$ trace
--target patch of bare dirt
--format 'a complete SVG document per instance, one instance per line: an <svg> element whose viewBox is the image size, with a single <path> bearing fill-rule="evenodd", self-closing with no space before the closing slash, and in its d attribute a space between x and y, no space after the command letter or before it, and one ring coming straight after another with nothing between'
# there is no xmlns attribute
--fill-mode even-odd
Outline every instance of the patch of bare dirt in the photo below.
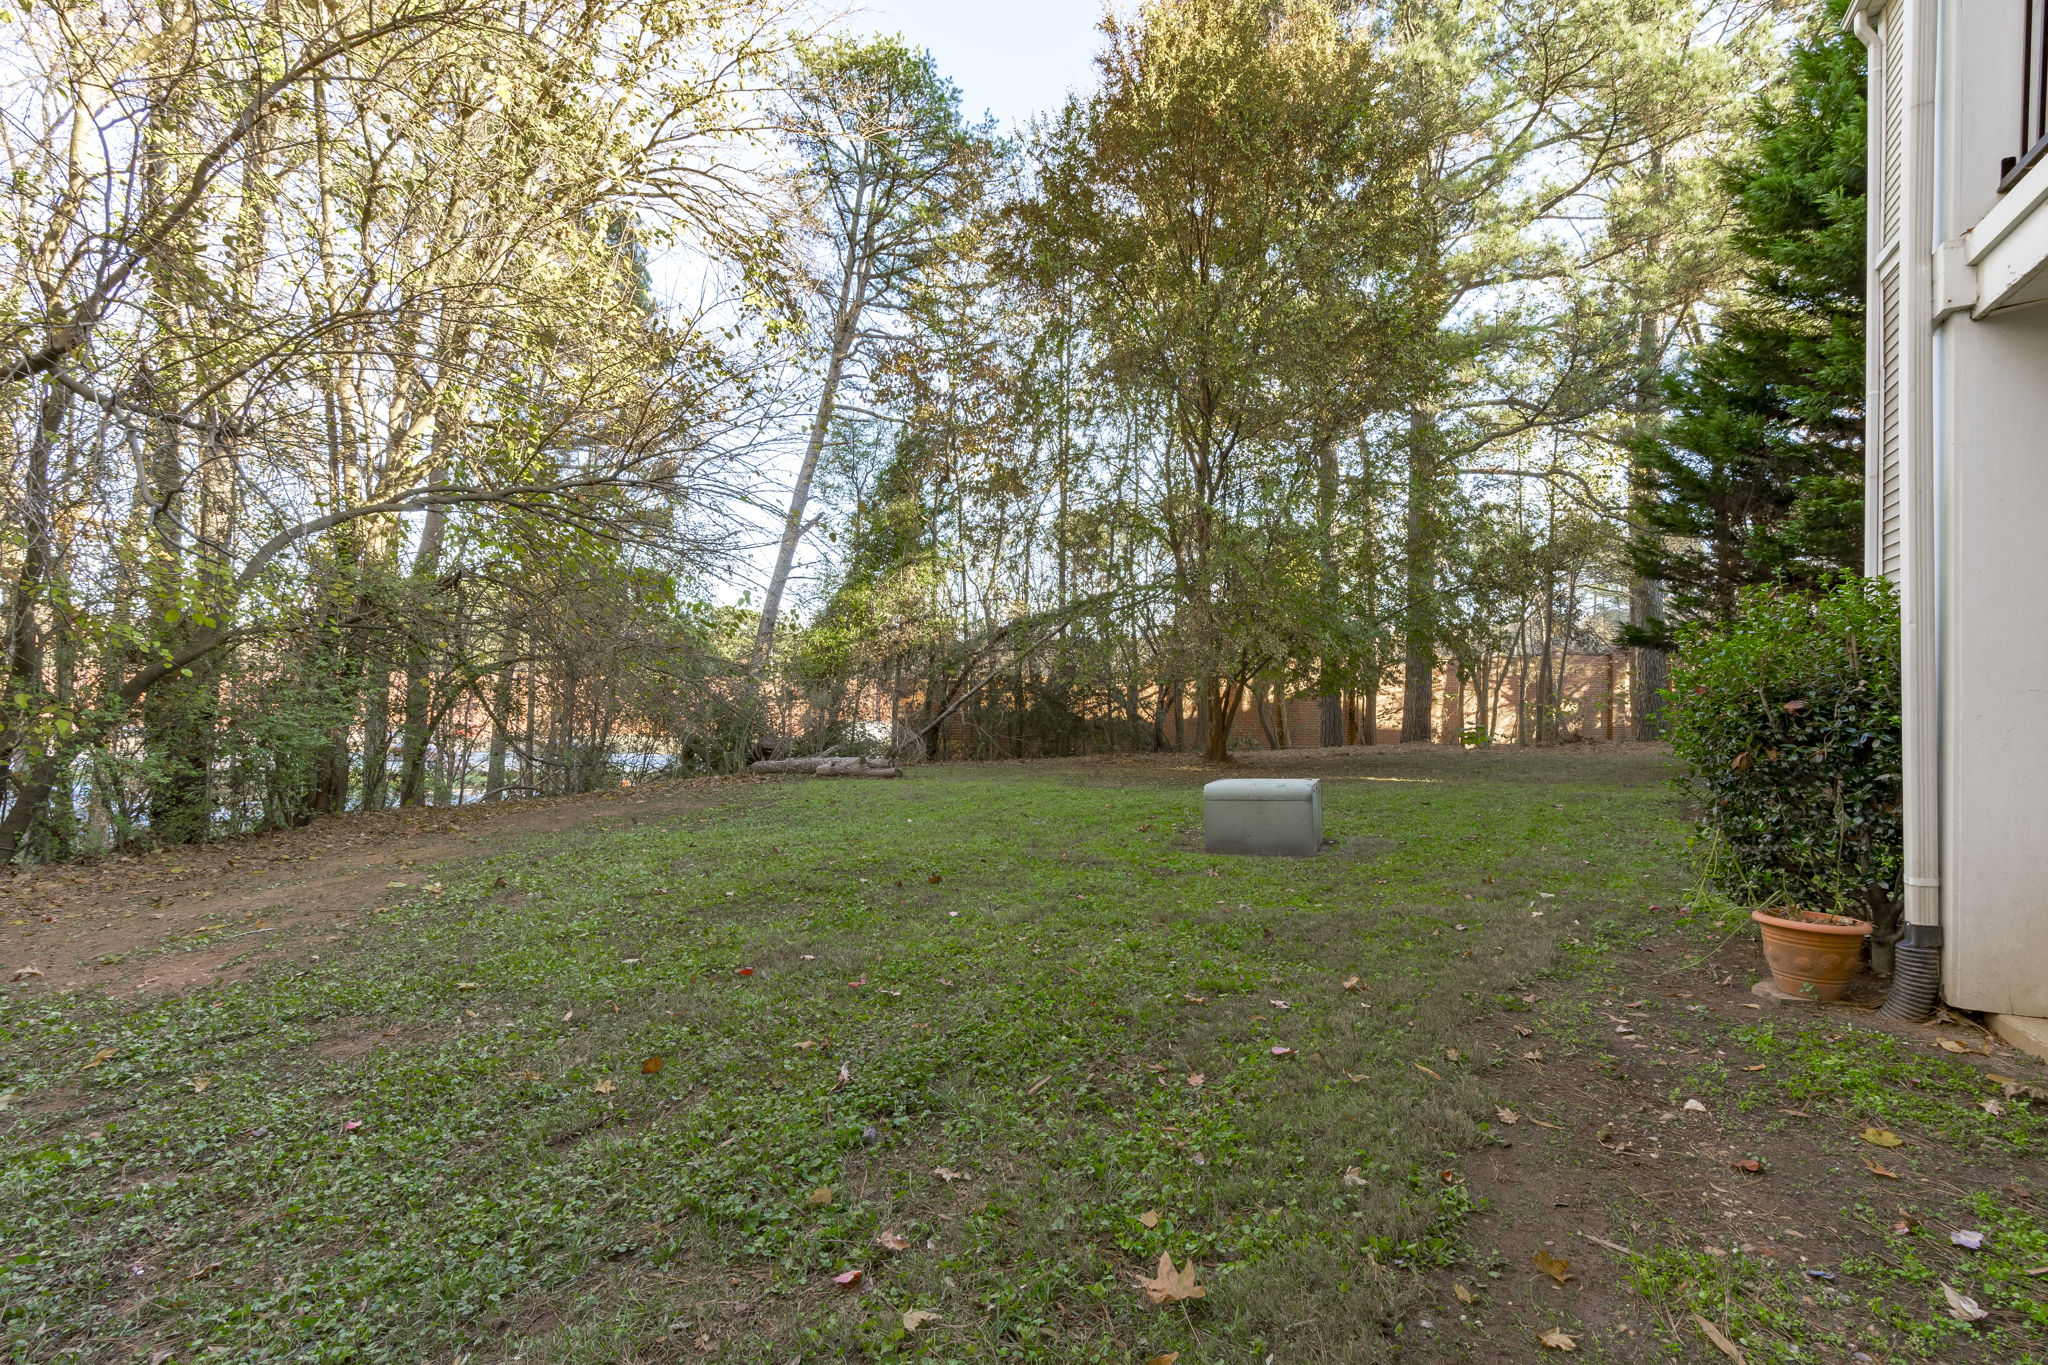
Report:
<svg viewBox="0 0 2048 1365"><path fill-rule="evenodd" d="M669 818L711 803L729 788L764 781L745 776L651 783L598 793L447 809L413 809L323 817L306 827L64 865L15 868L0 875L0 981L13 979L16 989L101 990L146 1000L238 978L280 951L313 953L361 916L469 863L498 854L527 840L583 826L621 826Z"/></svg>
<svg viewBox="0 0 2048 1365"><path fill-rule="evenodd" d="M1473 1242L1500 1255L1501 1278L1483 1285L1488 1333L1465 1333L1449 1281L1436 1320L1440 1354L1417 1353L1416 1360L1501 1361L1532 1359L1538 1333L1576 1323L1603 1360L1663 1359L1652 1334L1700 1338L1686 1313L1673 1318L1629 1287L1630 1252L1689 1239L1708 1256L1753 1256L1804 1284L1797 1300L1815 1330L1845 1335L1867 1353L1818 1358L1887 1361L1886 1331L1857 1301L1872 1292L1842 1268L1845 1261L1884 1257L1883 1239L1868 1223L1846 1216L1858 1203L1915 1223L1929 1247L1945 1251L1969 1195L1991 1191L2025 1202L2048 1197L2040 1161L1985 1152L1964 1153L1918 1132L1891 1178L1864 1170L1843 1154L1860 1121L1787 1107L1732 1030L1764 1020L1842 1037L1854 1030L1882 1031L1926 1048L1940 1048L1982 1071L2037 1077L2040 1063L1999 1043L1972 1020L1944 1015L1925 1027L1880 1019L1884 985L1866 973L1840 1005L1781 1004L1758 999L1750 986L1768 976L1758 944L1745 938L1700 959L1696 947L1669 944L1642 949L1641 997L1607 999L1601 1013L1620 1021L1607 1056L1562 1054L1541 1028L1524 1038L1525 1016L1503 1016L1499 1042L1519 1061L1503 1143L1472 1156L1464 1173L1486 1209L1469 1229ZM1710 1093L1704 1110L1687 1109L1686 1070L1711 1061L1725 1065L1731 1083ZM2001 1365L2008 1342L1957 1343L1942 1360ZM1560 1284L1541 1272L1539 1254L1572 1262L1570 1278ZM1687 1030L1687 1044L1665 1037L1667 1023Z"/></svg>

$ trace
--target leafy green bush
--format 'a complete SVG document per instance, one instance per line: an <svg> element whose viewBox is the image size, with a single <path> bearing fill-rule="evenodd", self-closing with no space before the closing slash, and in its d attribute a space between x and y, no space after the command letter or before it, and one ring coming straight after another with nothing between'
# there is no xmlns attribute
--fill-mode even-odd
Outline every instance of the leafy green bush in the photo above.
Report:
<svg viewBox="0 0 2048 1365"><path fill-rule="evenodd" d="M1687 784L1701 805L1701 823L1713 846L1712 873L1724 889L1757 905L1801 905L1874 921L1880 944L1894 939L1899 916L1902 857L1899 620L1895 591L1886 581L1842 575L1814 593L1758 587L1743 591L1733 620L1681 628L1670 693L1670 739L1689 771Z"/></svg>

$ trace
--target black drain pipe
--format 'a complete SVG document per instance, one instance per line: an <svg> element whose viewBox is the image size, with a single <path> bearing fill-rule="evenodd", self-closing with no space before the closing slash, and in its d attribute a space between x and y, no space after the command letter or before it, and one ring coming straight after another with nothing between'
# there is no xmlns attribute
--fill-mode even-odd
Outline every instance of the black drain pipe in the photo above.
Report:
<svg viewBox="0 0 2048 1365"><path fill-rule="evenodd" d="M1892 984L1886 1000L1878 1012L1883 1017L1904 1022L1923 1023L1933 1018L1940 1001L1942 929L1940 925L1909 923L1896 946Z"/></svg>

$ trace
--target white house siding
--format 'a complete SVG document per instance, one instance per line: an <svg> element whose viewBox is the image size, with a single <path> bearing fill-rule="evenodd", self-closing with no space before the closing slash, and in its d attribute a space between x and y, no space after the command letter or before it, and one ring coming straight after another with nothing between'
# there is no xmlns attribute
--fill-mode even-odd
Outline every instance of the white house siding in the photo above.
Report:
<svg viewBox="0 0 2048 1365"><path fill-rule="evenodd" d="M1868 566L1900 584L1905 636L1908 916L1943 925L1945 996L1956 1006L1999 1013L2048 1016L2048 307L1983 308L2025 297L2007 284L1986 299L1978 273L1992 248L1969 232L1991 215L2002 242L2024 243L2039 223L2012 223L2019 200L1997 195L2001 158L2018 151L2022 0L1873 0L1856 15L1873 44L1869 529Z"/></svg>

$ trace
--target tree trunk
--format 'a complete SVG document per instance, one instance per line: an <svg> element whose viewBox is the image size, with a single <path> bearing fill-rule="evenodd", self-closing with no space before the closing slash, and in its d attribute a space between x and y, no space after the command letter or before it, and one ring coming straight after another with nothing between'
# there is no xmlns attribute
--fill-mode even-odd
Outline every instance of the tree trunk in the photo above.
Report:
<svg viewBox="0 0 2048 1365"><path fill-rule="evenodd" d="M1435 558L1434 535L1436 480L1433 422L1418 408L1410 408L1409 420L1407 505L1405 515L1405 597L1403 623L1403 697L1402 742L1428 742L1432 736L1432 713L1435 657Z"/></svg>

